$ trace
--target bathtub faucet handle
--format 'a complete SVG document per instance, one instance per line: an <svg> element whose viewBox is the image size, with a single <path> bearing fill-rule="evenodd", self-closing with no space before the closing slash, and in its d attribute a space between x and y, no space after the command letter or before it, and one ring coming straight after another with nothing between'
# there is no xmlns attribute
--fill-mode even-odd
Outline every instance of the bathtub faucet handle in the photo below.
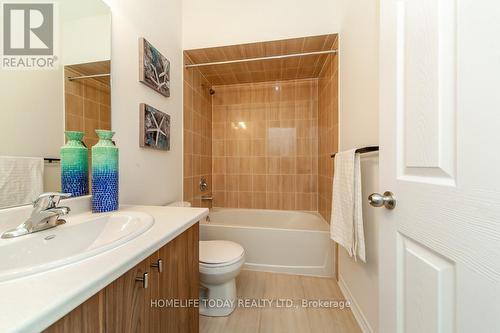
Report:
<svg viewBox="0 0 500 333"><path fill-rule="evenodd" d="M207 191L209 187L208 184L208 183L205 177L201 177L200 179L199 186L201 192L203 192Z"/></svg>
<svg viewBox="0 0 500 333"><path fill-rule="evenodd" d="M208 195L202 195L201 198L202 201L213 201L213 197Z"/></svg>

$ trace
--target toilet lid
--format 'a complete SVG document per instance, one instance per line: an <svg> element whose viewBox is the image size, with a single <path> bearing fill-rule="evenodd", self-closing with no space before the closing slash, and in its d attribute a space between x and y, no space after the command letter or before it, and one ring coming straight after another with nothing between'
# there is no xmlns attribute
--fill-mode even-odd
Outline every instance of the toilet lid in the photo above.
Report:
<svg viewBox="0 0 500 333"><path fill-rule="evenodd" d="M234 242L221 240L216 240L212 241L200 241L199 252L199 261L203 263L212 264L219 264L234 261L239 258L244 254L244 250L242 246Z"/></svg>

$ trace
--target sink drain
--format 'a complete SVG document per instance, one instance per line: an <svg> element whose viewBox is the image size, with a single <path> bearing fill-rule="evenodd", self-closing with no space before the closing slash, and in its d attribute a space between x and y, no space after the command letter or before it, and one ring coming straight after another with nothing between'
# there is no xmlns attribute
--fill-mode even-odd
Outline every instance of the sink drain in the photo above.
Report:
<svg viewBox="0 0 500 333"><path fill-rule="evenodd" d="M46 236L44 239L46 240L50 240L56 237L57 236L53 234L53 235Z"/></svg>

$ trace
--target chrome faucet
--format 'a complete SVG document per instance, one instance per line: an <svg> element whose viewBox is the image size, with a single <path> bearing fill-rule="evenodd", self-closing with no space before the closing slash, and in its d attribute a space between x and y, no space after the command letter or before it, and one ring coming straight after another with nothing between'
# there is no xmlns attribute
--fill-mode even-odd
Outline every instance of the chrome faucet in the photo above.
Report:
<svg viewBox="0 0 500 333"><path fill-rule="evenodd" d="M13 229L7 231L2 234L1 239L17 237L52 228L65 223L65 220L58 218L63 215L67 215L70 211L70 207L57 207L61 198L66 198L72 195L69 193L47 192L49 193L42 193L33 203L34 208L29 218L19 226Z"/></svg>

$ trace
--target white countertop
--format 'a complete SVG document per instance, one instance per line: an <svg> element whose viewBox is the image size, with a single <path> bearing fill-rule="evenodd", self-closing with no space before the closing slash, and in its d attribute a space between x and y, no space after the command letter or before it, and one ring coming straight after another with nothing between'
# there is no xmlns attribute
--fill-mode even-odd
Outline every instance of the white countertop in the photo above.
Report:
<svg viewBox="0 0 500 333"><path fill-rule="evenodd" d="M168 207L154 206L125 206L118 211L135 211L142 212L152 215L154 219L154 225L147 231L135 238L113 249L78 262L34 275L0 283L0 332L39 332L52 324L92 296L186 230L208 214L208 209L201 208Z"/></svg>

